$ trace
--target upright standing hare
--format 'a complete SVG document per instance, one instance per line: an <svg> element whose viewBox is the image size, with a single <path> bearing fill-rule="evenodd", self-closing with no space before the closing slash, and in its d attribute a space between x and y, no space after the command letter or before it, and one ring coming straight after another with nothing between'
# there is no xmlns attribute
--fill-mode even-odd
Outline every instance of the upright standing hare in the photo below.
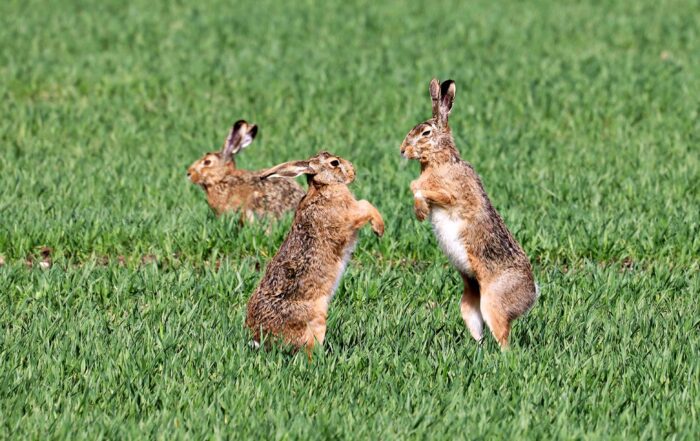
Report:
<svg viewBox="0 0 700 441"><path fill-rule="evenodd" d="M218 215L228 211L240 210L242 220L252 221L256 216L270 215L275 218L281 217L285 212L293 210L304 194L303 189L292 179L284 178L261 181L254 171L236 169L235 157L237 153L251 144L257 133L257 127L242 120L235 122L220 152L207 153L188 168L187 175L193 183L201 186L206 193L209 206Z"/></svg>
<svg viewBox="0 0 700 441"><path fill-rule="evenodd" d="M289 178L306 174L309 186L307 193L298 205L290 231L277 253L268 265L259 285L250 298L247 309L246 325L252 331L255 344L259 345L262 334L279 338L284 342L297 348L305 346L309 354L316 341L323 345L326 329L327 310L357 241L358 230L369 221L376 235L381 236L384 230L383 219L375 207L365 200L357 201L347 186L355 179L355 172L351 163L328 152L321 152L308 160L284 163L261 173L260 178L264 180L277 176Z"/></svg>
<svg viewBox="0 0 700 441"><path fill-rule="evenodd" d="M483 337L484 320L502 348L507 348L511 322L529 309L536 301L537 291L528 257L508 229L487 196L478 175L469 163L461 159L448 124L448 116L452 108L455 95L455 83L449 79L441 84L434 78L430 84L433 117L412 128L401 145L401 153L405 158L418 160L421 165L421 175L411 183L416 217L421 221L429 216L437 239L443 251L462 276L464 288L461 304L461 314L473 337L479 342Z"/></svg>

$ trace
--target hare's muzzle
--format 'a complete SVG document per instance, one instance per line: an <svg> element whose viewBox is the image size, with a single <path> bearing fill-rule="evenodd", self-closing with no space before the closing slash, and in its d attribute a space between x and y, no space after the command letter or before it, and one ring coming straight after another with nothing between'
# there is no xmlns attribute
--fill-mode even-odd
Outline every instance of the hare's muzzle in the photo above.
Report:
<svg viewBox="0 0 700 441"><path fill-rule="evenodd" d="M188 169L186 173L188 179L193 183L199 183L196 181L199 181L199 175L195 170L189 169Z"/></svg>

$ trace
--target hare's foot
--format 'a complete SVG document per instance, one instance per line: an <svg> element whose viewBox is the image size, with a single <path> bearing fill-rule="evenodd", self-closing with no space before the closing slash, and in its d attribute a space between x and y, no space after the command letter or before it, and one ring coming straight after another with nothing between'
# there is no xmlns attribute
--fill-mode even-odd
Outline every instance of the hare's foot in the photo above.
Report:
<svg viewBox="0 0 700 441"><path fill-rule="evenodd" d="M481 312L480 305L480 295L476 281L465 278L464 281L464 290L460 305L460 309L462 317L472 336L477 342L481 342L483 338L483 331L484 319Z"/></svg>
<svg viewBox="0 0 700 441"><path fill-rule="evenodd" d="M430 210L429 206L427 202L423 196L421 191L418 191L414 196L414 209L415 215L418 220L422 222L428 217Z"/></svg>

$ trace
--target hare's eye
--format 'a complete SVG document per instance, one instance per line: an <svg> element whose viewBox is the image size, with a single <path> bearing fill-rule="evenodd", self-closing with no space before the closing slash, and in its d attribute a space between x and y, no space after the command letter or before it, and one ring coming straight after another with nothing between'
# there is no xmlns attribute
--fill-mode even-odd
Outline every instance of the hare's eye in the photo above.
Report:
<svg viewBox="0 0 700 441"><path fill-rule="evenodd" d="M204 161L203 165L205 166L209 166L211 164L211 160L208 160L208 159Z"/></svg>
<svg viewBox="0 0 700 441"><path fill-rule="evenodd" d="M338 164L340 164L338 160L332 160L330 163L331 166L336 167L340 165Z"/></svg>
<svg viewBox="0 0 700 441"><path fill-rule="evenodd" d="M431 130L429 129L427 130L425 130L422 134L422 136L429 136L431 134Z"/></svg>

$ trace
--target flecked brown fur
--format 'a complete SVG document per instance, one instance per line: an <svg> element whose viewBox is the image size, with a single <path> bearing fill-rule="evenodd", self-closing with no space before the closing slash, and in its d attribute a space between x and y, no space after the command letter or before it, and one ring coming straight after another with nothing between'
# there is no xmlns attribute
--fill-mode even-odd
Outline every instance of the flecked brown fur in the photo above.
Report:
<svg viewBox="0 0 700 441"><path fill-rule="evenodd" d="M208 204L217 216L230 211L240 211L242 221L252 221L256 218L266 216L279 218L285 213L294 209L304 194L303 189L293 179L285 178L262 180L257 176L257 171L236 169L235 155L252 142L257 133L257 126L250 124L243 120L239 120L233 126L220 152L207 153L188 168L187 174L191 182L202 187L206 194Z"/></svg>
<svg viewBox="0 0 700 441"><path fill-rule="evenodd" d="M461 304L462 316L473 337L480 341L483 336L484 320L503 349L507 347L511 322L532 307L537 296L537 291L528 257L508 229L486 194L480 179L471 164L461 159L448 124L448 117L453 105L456 90L454 82L450 80L440 83L434 78L430 85L433 113L432 118L414 127L407 135L401 146L401 154L406 158L418 160L421 165L421 175L410 184L414 195L414 207L417 218L422 221L430 217L438 239L447 255L460 272L465 283Z"/></svg>
<svg viewBox="0 0 700 441"><path fill-rule="evenodd" d="M310 160L285 163L261 173L263 181L274 176L291 177L306 173L309 186L308 191L298 205L290 231L277 253L268 265L259 285L250 298L247 309L246 325L252 331L254 342L260 343L262 336L280 339L285 343L297 348L304 347L310 352L316 342L323 344L326 330L326 319L329 304L357 240L357 231L369 222L377 235L381 236L384 231L383 219L375 207L365 200L357 201L347 186L355 179L355 172L351 163L327 152L321 152Z"/></svg>

